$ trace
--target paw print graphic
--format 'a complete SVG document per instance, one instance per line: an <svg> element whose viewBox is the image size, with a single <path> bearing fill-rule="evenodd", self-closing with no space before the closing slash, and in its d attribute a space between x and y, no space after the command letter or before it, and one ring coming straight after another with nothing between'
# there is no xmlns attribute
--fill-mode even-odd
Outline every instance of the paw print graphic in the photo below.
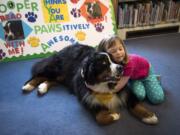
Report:
<svg viewBox="0 0 180 135"><path fill-rule="evenodd" d="M95 28L97 32L102 32L104 28L105 27L101 24L103 23L97 23L96 25L95 23Z"/></svg>
<svg viewBox="0 0 180 135"><path fill-rule="evenodd" d="M80 31L75 34L76 38L80 41L84 41L86 37L86 34L84 32Z"/></svg>
<svg viewBox="0 0 180 135"><path fill-rule="evenodd" d="M36 22L37 16L38 15L33 13L35 12L27 12L29 13L25 14L25 19L26 17L28 21L34 23L32 22Z"/></svg>
<svg viewBox="0 0 180 135"><path fill-rule="evenodd" d="M40 42L39 38L35 37L30 37L28 40L28 44L30 44L32 48L33 47L38 47L39 46L39 42Z"/></svg>
<svg viewBox="0 0 180 135"><path fill-rule="evenodd" d="M6 53L2 51L4 50L0 49L0 60L4 59L2 58L6 56Z"/></svg>
<svg viewBox="0 0 180 135"><path fill-rule="evenodd" d="M81 16L81 12L80 9L73 8L71 11L71 14L76 18Z"/></svg>

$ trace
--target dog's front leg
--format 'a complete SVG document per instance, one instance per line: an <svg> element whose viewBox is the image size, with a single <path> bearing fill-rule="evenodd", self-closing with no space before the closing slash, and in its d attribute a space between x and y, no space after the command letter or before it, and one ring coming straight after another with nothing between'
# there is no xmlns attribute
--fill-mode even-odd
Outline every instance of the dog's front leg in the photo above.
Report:
<svg viewBox="0 0 180 135"><path fill-rule="evenodd" d="M44 82L48 79L45 77L32 77L31 79L26 82L22 88L23 92L29 92L36 88L37 86L43 82Z"/></svg>
<svg viewBox="0 0 180 135"><path fill-rule="evenodd" d="M128 98L127 107L128 105L128 110L137 118L143 122L147 124L156 124L158 123L158 119L156 115L154 114L156 113L154 113L148 109L141 103L138 100L134 95L132 95Z"/></svg>
<svg viewBox="0 0 180 135"><path fill-rule="evenodd" d="M57 85L58 83L54 81L45 81L39 85L38 88L38 94L41 95L42 95L48 92L49 89L53 86Z"/></svg>
<svg viewBox="0 0 180 135"><path fill-rule="evenodd" d="M112 123L118 120L119 120L120 116L120 113L114 112L107 110L102 110L98 112L98 114L97 112L95 116L96 118L97 123L103 125L107 125Z"/></svg>

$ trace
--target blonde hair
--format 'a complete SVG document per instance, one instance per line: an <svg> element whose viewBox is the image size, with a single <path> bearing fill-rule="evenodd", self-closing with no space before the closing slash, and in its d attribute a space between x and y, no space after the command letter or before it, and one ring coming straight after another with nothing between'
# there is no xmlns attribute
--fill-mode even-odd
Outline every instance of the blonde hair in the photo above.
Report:
<svg viewBox="0 0 180 135"><path fill-rule="evenodd" d="M118 40L122 45L125 52L125 56L122 62L123 64L127 64L128 60L128 54L124 43L122 39L116 35L113 35L113 36L106 38L102 39L99 44L97 48L97 51L106 52L107 52L107 48L108 49L115 45L116 44L116 40Z"/></svg>

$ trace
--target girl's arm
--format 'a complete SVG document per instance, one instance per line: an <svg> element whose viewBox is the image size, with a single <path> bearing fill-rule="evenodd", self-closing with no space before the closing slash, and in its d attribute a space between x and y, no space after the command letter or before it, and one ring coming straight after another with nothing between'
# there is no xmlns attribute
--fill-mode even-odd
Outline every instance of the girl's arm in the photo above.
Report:
<svg viewBox="0 0 180 135"><path fill-rule="evenodd" d="M122 76L121 79L120 79L115 87L116 90L120 90L127 84L130 77L128 76Z"/></svg>

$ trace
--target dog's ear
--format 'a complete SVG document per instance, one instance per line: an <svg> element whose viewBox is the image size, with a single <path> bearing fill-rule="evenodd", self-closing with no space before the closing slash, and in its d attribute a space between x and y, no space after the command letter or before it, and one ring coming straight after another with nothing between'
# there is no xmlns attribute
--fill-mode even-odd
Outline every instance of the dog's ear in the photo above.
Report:
<svg viewBox="0 0 180 135"><path fill-rule="evenodd" d="M84 79L86 82L87 83L93 85L94 85L96 81L95 82L96 79L94 71L94 66L93 61L91 56L85 60L83 64L83 71Z"/></svg>

